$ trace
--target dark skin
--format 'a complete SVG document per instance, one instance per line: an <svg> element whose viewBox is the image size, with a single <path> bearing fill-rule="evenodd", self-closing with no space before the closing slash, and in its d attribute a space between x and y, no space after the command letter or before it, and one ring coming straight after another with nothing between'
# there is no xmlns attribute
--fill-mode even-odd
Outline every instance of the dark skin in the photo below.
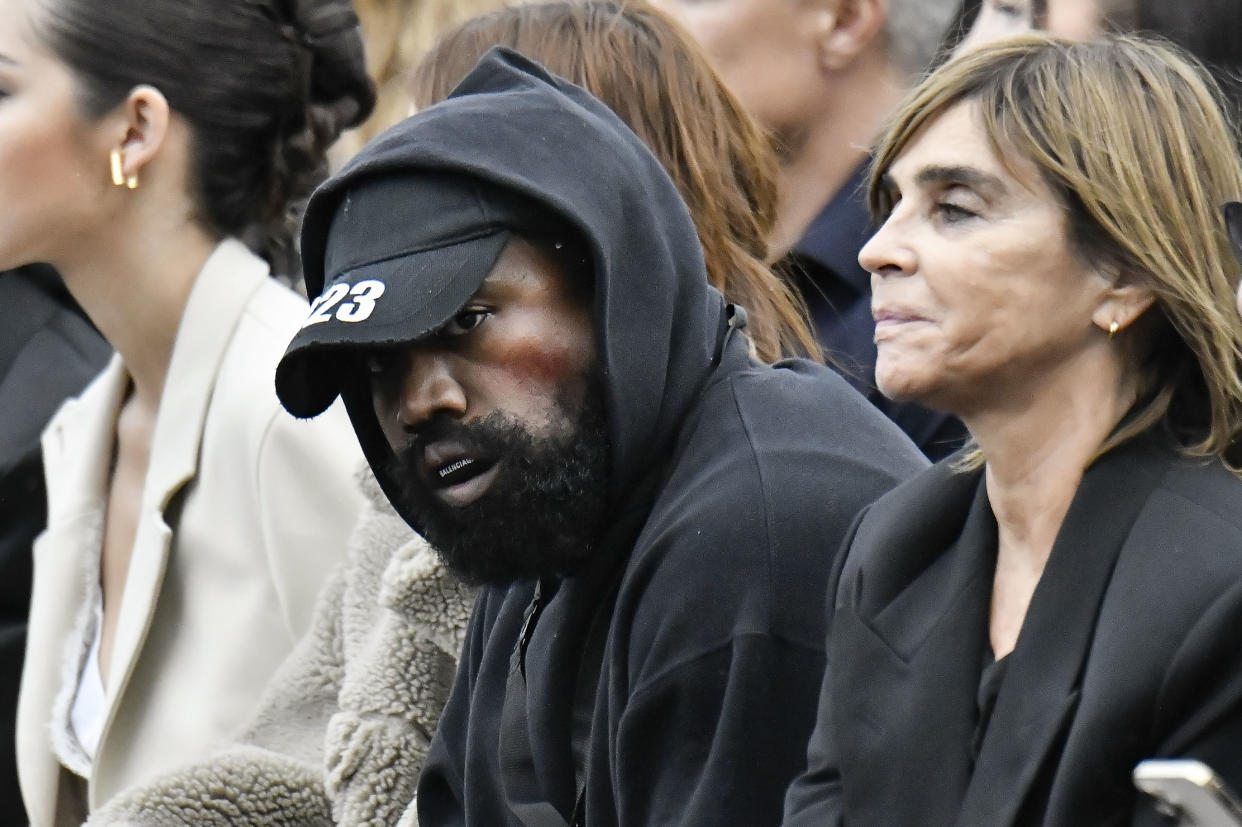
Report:
<svg viewBox="0 0 1242 827"><path fill-rule="evenodd" d="M372 372L373 403L379 424L394 451L399 451L438 417L466 424L498 410L524 423L536 436L562 433L571 426L557 407L559 402L576 409L585 395L596 356L590 306L561 266L545 249L520 238L513 238L477 292L439 332L405 348L373 352L369 360ZM456 463L473 460L480 467L499 458L472 457L466 447L449 440L427 440L415 470L442 501L451 506L464 506L484 495L496 477L495 467L446 486L440 476Z"/></svg>

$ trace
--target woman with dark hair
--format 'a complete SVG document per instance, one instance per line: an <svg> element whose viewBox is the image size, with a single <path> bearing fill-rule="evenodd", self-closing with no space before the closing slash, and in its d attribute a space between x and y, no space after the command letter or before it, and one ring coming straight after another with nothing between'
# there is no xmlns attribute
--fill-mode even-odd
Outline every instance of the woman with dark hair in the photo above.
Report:
<svg viewBox="0 0 1242 827"><path fill-rule="evenodd" d="M320 582L340 557L360 503L351 485L357 445L342 415L308 424L287 417L272 392L273 367L306 313L305 302L268 276L269 266L238 239L247 238L273 258L288 250L294 205L320 176L326 147L344 127L365 117L374 101L349 0L217 0L208 4L158 0L3 0L0 4L0 236L0 270L42 260L55 265L72 295L117 353L102 375L55 416L42 440L48 485L48 528L34 546L35 579L18 726L18 764L24 799L33 825L66 823L169 764L198 757L250 715L260 689L306 627Z"/></svg>
<svg viewBox="0 0 1242 827"><path fill-rule="evenodd" d="M829 659L806 775L790 789L787 825L1108 825L1165 823L1131 784L1131 771L1143 758L1192 758L1208 763L1236 790L1242 783L1242 385L1242 323L1233 305L1240 274L1221 207L1242 195L1242 170L1214 85L1179 49L1134 38L1110 37L1079 43L1028 34L964 53L931 74L904 104L877 151L870 183L871 207L880 227L859 255L872 275L880 389L960 415L976 442L880 498L862 514L831 584Z"/></svg>

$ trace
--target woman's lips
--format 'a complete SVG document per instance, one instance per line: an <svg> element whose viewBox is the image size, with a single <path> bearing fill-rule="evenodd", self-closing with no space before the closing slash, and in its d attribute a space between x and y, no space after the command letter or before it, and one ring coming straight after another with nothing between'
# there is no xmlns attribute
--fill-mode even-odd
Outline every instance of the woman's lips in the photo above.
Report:
<svg viewBox="0 0 1242 827"><path fill-rule="evenodd" d="M903 326L927 321L928 320L913 313L897 310L880 308L873 310L873 318L875 322L875 341L879 341L889 333Z"/></svg>

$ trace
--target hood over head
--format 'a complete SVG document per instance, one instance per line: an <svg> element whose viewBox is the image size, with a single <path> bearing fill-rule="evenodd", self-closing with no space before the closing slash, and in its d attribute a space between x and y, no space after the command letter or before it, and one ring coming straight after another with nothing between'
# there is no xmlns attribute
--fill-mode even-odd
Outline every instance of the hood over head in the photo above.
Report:
<svg viewBox="0 0 1242 827"><path fill-rule="evenodd" d="M491 269L512 232L529 234L559 223L579 233L591 255L594 275L594 330L611 444L611 496L615 499L670 456L674 436L720 356L727 324L723 298L707 281L699 240L687 209L661 164L615 114L591 95L505 47L491 49L447 99L399 123L374 140L312 195L302 227L302 256L312 311L276 370L277 394L293 415L316 416L341 394L368 460L390 499L399 503L400 482L389 478L391 453L372 409L368 370L356 357L360 346L412 342L438 329L468 301ZM417 529L416 515L401 515Z"/></svg>

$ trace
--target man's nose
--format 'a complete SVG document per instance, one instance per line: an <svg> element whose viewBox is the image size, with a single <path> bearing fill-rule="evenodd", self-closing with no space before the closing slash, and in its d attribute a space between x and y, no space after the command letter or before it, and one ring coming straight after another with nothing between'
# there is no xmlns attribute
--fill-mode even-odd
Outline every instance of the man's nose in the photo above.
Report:
<svg viewBox="0 0 1242 827"><path fill-rule="evenodd" d="M465 390L454 374L449 356L427 349L415 347L412 351L402 380L397 401L397 419L405 428L416 428L438 415L446 415L456 418L463 416L466 412L468 402Z"/></svg>

